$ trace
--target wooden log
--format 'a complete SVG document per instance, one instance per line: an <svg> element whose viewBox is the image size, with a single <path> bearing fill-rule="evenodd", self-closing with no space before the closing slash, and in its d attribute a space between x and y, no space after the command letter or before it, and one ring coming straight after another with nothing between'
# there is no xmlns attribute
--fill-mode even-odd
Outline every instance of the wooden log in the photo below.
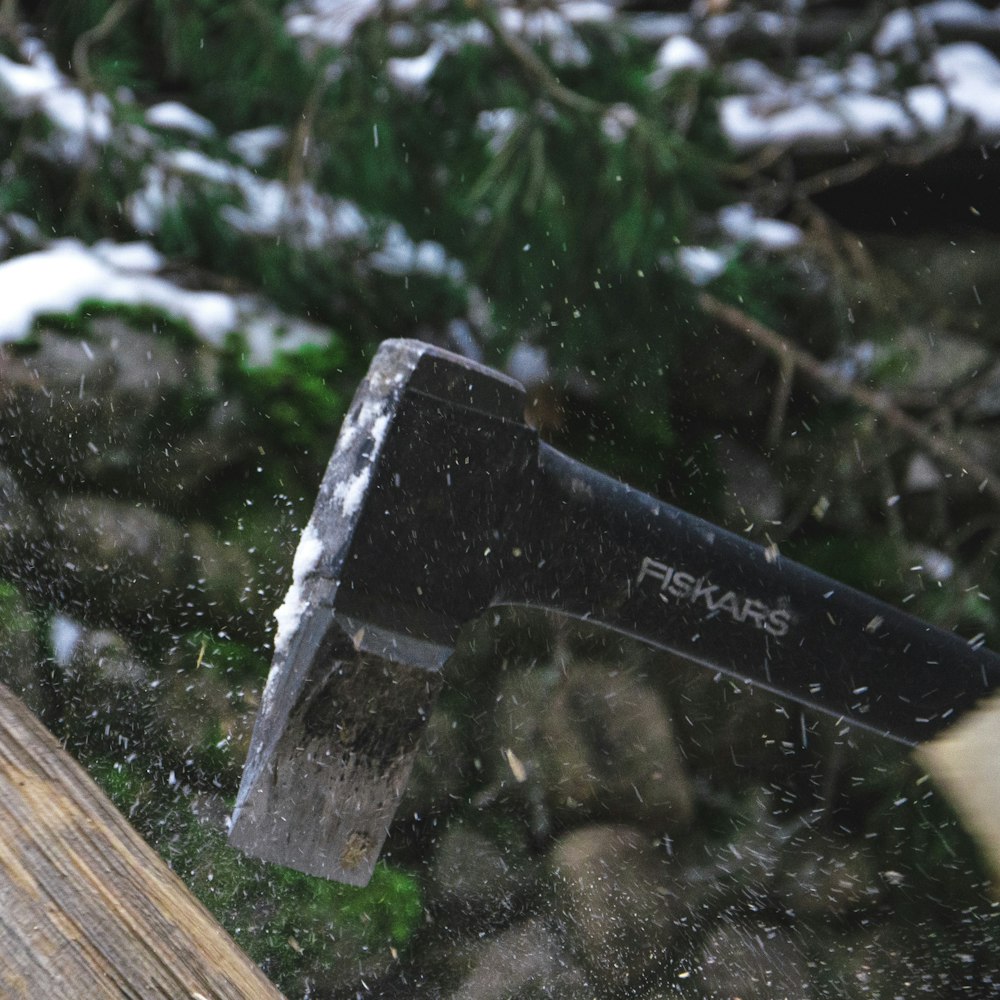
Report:
<svg viewBox="0 0 1000 1000"><path fill-rule="evenodd" d="M182 1000L280 1000L281 994L129 824L77 763L58 744L56 740L8 689L0 684L0 997L11 998L59 997L63 1000L111 998Z"/></svg>

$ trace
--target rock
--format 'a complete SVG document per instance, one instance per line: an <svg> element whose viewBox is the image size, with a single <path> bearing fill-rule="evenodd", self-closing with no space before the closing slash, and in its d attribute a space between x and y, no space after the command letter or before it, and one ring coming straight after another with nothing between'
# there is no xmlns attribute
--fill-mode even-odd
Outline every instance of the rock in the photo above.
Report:
<svg viewBox="0 0 1000 1000"><path fill-rule="evenodd" d="M157 684L152 702L155 725L165 737L173 752L181 757L188 757L193 752L210 748L229 749L231 759L229 770L240 768L246 756L254 715L241 710L238 697L230 688L224 676L216 669L203 665L190 665L181 669L168 670Z"/></svg>
<svg viewBox="0 0 1000 1000"><path fill-rule="evenodd" d="M54 575L53 598L67 600L71 594L75 605L84 610L93 606L111 606L118 617L127 618L143 617L162 608L170 594L178 589L186 551L184 532L180 525L165 515L149 508L96 495L70 497L54 501L49 508L52 544L50 572Z"/></svg>
<svg viewBox="0 0 1000 1000"><path fill-rule="evenodd" d="M981 373L989 366L991 351L983 344L970 338L930 328L909 326L893 339L892 350L900 354L899 377L909 392L945 393Z"/></svg>
<svg viewBox="0 0 1000 1000"><path fill-rule="evenodd" d="M716 442L716 456L725 480L722 498L725 523L735 530L742 531L750 524L757 526L781 520L785 507L784 492L769 463L758 453L748 448L730 435L722 435Z"/></svg>
<svg viewBox="0 0 1000 1000"><path fill-rule="evenodd" d="M671 720L658 694L640 674L603 663L572 663L561 673L531 671L514 675L501 691L498 703L501 772L509 785L522 784L529 797L533 786L539 787L550 809L576 817L611 817L648 826L660 832L680 830L690 821L693 810L693 791L675 742Z"/></svg>
<svg viewBox="0 0 1000 1000"><path fill-rule="evenodd" d="M756 788L761 780L772 781L786 760L788 748L801 745L800 710L775 695L668 654L660 654L658 671L669 694L684 758L692 774L712 785L731 789Z"/></svg>
<svg viewBox="0 0 1000 1000"><path fill-rule="evenodd" d="M46 702L43 686L45 670L37 638L37 621L17 588L8 582L0 580L0 682L4 683L27 704L36 714L40 714Z"/></svg>
<svg viewBox="0 0 1000 1000"><path fill-rule="evenodd" d="M679 870L655 844L650 836L635 828L618 825L597 825L580 828L558 839L549 854L549 864L554 876L554 897L574 955L603 988L619 990L651 986L685 946L683 924L690 906L679 883Z"/></svg>
<svg viewBox="0 0 1000 1000"><path fill-rule="evenodd" d="M98 609L104 617L109 610L122 625L148 622L151 615L173 621L222 621L257 603L256 595L247 595L247 586L253 575L248 554L217 539L210 527L196 523L186 528L169 516L151 507L94 494L58 498L49 505L50 543L38 565L50 600L85 617Z"/></svg>
<svg viewBox="0 0 1000 1000"><path fill-rule="evenodd" d="M417 820L445 812L461 801L462 794L467 786L472 765L472 760L463 738L460 720L446 707L439 702L431 713L420 744L420 748L397 813L397 817Z"/></svg>
<svg viewBox="0 0 1000 1000"><path fill-rule="evenodd" d="M728 924L716 929L709 934L703 946L697 963L706 999L721 1000L805 1000L814 995L811 987L808 961L799 942L786 929L774 927Z"/></svg>
<svg viewBox="0 0 1000 1000"><path fill-rule="evenodd" d="M0 383L0 397L17 416L16 430L1 446L20 457L39 479L67 484L91 483L135 493L137 483L145 493L171 493L175 470L163 451L175 434L173 426L190 424L212 390L211 372L205 370L206 349L182 344L170 336L140 328L125 318L108 315L88 319L81 333L71 336L44 326L36 335L31 351L10 362Z"/></svg>
<svg viewBox="0 0 1000 1000"><path fill-rule="evenodd" d="M0 564L5 574L25 571L31 563L33 552L37 546L42 533L37 509L11 470L0 463Z"/></svg>
<svg viewBox="0 0 1000 1000"><path fill-rule="evenodd" d="M247 584L253 577L253 568L249 557L242 549L220 540L212 529L205 524L195 523L187 527L187 550L189 561L184 570L188 587L199 595L198 604L212 608L214 618L237 614L246 603L254 606L259 604Z"/></svg>
<svg viewBox="0 0 1000 1000"><path fill-rule="evenodd" d="M871 907L880 901L882 894L876 861L866 845L818 833L810 833L792 840L785 846L779 864L780 872L772 889L773 896L791 918L806 917L844 916L858 909Z"/></svg>
<svg viewBox="0 0 1000 1000"><path fill-rule="evenodd" d="M79 729L103 729L134 738L143 732L146 719L144 712L150 697L150 678L146 665L123 637L110 629L87 629L66 616L56 615L52 622L50 631L60 693L64 707L64 721L71 719Z"/></svg>
<svg viewBox="0 0 1000 1000"><path fill-rule="evenodd" d="M537 867L518 844L502 847L488 837L463 823L452 822L440 837L430 868L428 887L428 902L432 909L449 929L464 927L475 930L509 924L524 908L538 874Z"/></svg>
<svg viewBox="0 0 1000 1000"><path fill-rule="evenodd" d="M995 239L988 233L971 230L960 237L945 239L930 231L922 235L914 232L896 235L886 232L866 237L866 243L880 269L888 269L898 274L908 288L908 310L921 320L920 350L933 356L932 367L951 375L967 373L975 369L975 346L968 338L993 337L995 316L1000 308L1000 287L996 280L998 253ZM948 358L948 352L953 346L959 350L955 360ZM973 195L967 192L962 203L964 207ZM941 332L946 330L949 336L942 337Z"/></svg>
<svg viewBox="0 0 1000 1000"><path fill-rule="evenodd" d="M537 917L502 932L478 944L471 957L472 969L456 991L450 996L450 1000L532 1000L544 998L555 1000L572 1000L593 995L587 977L567 951L557 931L546 918Z"/></svg>

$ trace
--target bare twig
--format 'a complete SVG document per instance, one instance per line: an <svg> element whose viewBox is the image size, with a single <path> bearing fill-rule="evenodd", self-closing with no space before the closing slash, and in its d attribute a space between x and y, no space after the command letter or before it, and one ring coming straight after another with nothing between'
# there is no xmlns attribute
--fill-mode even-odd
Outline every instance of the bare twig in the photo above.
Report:
<svg viewBox="0 0 1000 1000"><path fill-rule="evenodd" d="M1000 504L1000 483L994 471L979 462L951 440L933 431L898 408L886 393L847 383L829 370L815 357L734 306L726 304L707 294L699 296L699 305L707 315L744 336L773 355L781 365L790 364L804 375L837 396L848 399L875 416L959 474L972 476L979 482L981 491Z"/></svg>

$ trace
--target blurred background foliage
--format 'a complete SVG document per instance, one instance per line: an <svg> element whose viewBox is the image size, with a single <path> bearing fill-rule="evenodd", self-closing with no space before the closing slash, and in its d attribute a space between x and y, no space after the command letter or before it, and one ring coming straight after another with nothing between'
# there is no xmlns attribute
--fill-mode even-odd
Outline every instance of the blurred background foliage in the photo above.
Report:
<svg viewBox="0 0 1000 1000"><path fill-rule="evenodd" d="M527 384L541 434L576 457L949 628L997 644L997 495L975 469L994 469L999 418L992 221L977 210L896 229L891 156L867 170L859 151L738 150L720 127L720 103L738 89L726 67L748 53L789 69L797 55L736 34L705 57L667 58L648 17L688 10L609 4L495 4L486 0L328 4L277 0L2 2L0 9L0 277L68 240L107 269L97 286L52 264L43 289L11 277L2 337L0 459L0 672L84 762L112 798L289 996L354 996L361 982L382 996L685 996L689 976L707 995L730 996L713 956L726 953L742 975L740 996L895 996L917 982L935 995L987 995L1000 964L985 875L971 844L901 751L722 679L600 636L517 612L475 625L455 663L386 859L367 890L342 888L237 857L223 839L293 552L349 399L380 339L423 337L507 370ZM628 741L663 730L650 752L678 762L666 813L621 795L614 774L650 776L650 759ZM979 190L958 147L913 157L948 203ZM796 366L753 343L710 307L713 299L766 326L806 361ZM899 421L879 416L861 390L872 390L950 449L935 451ZM665 915L640 890L644 864L686 901ZM622 903L580 892L599 863L620 872ZM155 266L109 262L101 241L156 250ZM237 310L225 330L205 320L207 303ZM896 80L922 80L920 65L898 58ZM527 766L530 780L511 782L508 751ZM859 24L877 25L876 12L845 5ZM523 956L520 969L506 970L499 952ZM955 944L927 956L926 936Z"/></svg>

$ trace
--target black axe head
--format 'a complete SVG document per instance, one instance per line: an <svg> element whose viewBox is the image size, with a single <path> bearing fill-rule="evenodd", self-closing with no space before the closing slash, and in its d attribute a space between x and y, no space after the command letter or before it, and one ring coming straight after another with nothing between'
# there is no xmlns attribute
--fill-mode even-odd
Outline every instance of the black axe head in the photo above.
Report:
<svg viewBox="0 0 1000 1000"><path fill-rule="evenodd" d="M525 499L538 437L523 421L524 391L515 380L420 341L394 340L382 344L344 422L308 525L302 532L293 567L293 583L279 612L273 664L264 692L232 820L229 841L244 852L309 873L361 886L368 882L411 769L420 736L440 684L440 671L462 626L488 608L504 570L503 524Z"/></svg>

